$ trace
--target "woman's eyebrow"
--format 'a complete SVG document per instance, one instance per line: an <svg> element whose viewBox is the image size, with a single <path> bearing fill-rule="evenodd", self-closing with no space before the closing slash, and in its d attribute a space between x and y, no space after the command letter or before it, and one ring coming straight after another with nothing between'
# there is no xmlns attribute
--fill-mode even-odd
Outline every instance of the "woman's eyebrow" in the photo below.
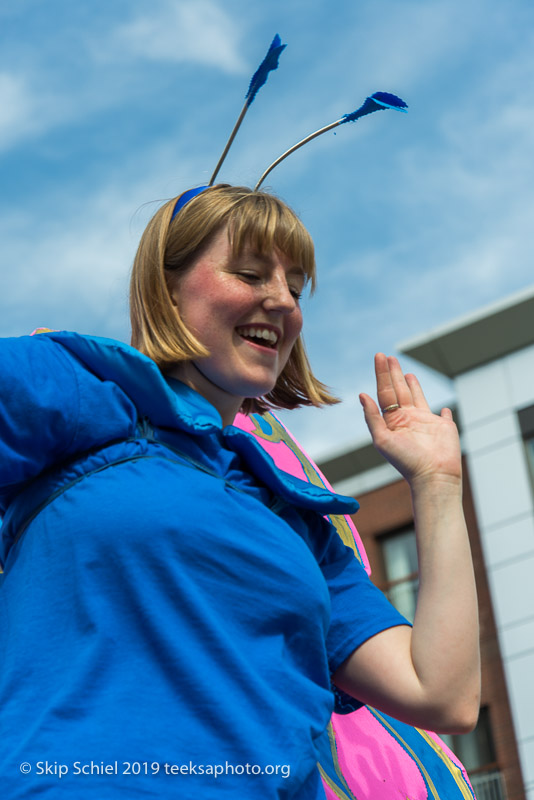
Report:
<svg viewBox="0 0 534 800"><path fill-rule="evenodd" d="M307 276L303 267L297 264L288 267L287 274L301 276L304 278ZM253 257L262 262L269 265L273 263L273 255L269 254L253 253Z"/></svg>
<svg viewBox="0 0 534 800"><path fill-rule="evenodd" d="M295 266L288 269L288 274L295 275L299 277L301 277L305 280L307 276L305 271L303 267L296 265Z"/></svg>
<svg viewBox="0 0 534 800"><path fill-rule="evenodd" d="M255 261L264 266L272 266L274 259L273 254L254 251L249 251L240 254L231 260L235 263L239 263L244 258ZM305 281L307 280L307 275L305 270L301 265L296 264L288 268L287 273L289 275L298 277Z"/></svg>

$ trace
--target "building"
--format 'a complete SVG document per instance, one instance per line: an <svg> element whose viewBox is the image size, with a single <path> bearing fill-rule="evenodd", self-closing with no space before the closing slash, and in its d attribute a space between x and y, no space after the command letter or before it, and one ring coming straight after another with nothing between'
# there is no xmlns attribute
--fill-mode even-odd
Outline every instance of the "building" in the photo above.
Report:
<svg viewBox="0 0 534 800"><path fill-rule="evenodd" d="M452 737L451 744L470 772L479 800L534 800L534 340L534 287L506 300L398 346L400 352L452 379L457 402L454 411L461 432L465 472L464 504L474 558L480 606L483 667L482 711L476 731L463 737ZM413 613L417 589L417 566L412 514L408 486L368 443L322 462L320 466L336 490L359 497L361 508L355 520L369 555L375 581L408 617Z"/></svg>

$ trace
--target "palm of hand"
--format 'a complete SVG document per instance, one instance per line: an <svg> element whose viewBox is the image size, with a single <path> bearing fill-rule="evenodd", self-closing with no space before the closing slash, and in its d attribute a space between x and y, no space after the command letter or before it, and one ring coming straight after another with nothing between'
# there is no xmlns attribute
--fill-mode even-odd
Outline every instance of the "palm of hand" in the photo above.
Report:
<svg viewBox="0 0 534 800"><path fill-rule="evenodd" d="M380 408L398 404L399 407L382 414L373 399L364 394L360 395L367 423L375 445L382 454L409 482L435 480L458 482L461 478L461 453L457 429L449 409L443 409L440 416L432 413L417 379L414 375L404 375L397 360L378 353L374 360L377 383L377 395Z"/></svg>

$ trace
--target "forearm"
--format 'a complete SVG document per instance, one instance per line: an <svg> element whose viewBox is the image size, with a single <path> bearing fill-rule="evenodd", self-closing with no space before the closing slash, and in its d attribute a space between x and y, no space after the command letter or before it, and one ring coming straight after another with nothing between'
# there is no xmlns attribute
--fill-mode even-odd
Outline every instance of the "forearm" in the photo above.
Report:
<svg viewBox="0 0 534 800"><path fill-rule="evenodd" d="M476 590L469 542L462 504L460 483L454 479L435 478L414 483L411 487L419 560L419 594L411 641L411 654L415 670L424 692L437 700L444 709L458 710L460 717L464 706L468 718L470 709L477 705L480 691L480 670L478 616Z"/></svg>
<svg viewBox="0 0 534 800"><path fill-rule="evenodd" d="M477 603L470 549L462 506L459 482L435 481L415 484L412 488L413 504L419 555L420 589L413 628L399 627L388 629L373 637L357 649L335 673L334 680L339 687L360 700L418 727L449 733L463 733L474 726L478 712L480 684L479 678L478 625Z"/></svg>
<svg viewBox="0 0 534 800"><path fill-rule="evenodd" d="M375 359L378 405L366 394L359 395L375 447L405 476L411 489L418 549L420 586L414 625L411 630L403 626L386 630L361 645L337 670L334 679L343 690L409 723L439 731L460 732L471 729L476 721L480 691L480 670L477 602L472 562L461 497L461 449L457 430L450 409L443 409L440 415L432 414L416 376L403 374L397 359L378 354Z"/></svg>

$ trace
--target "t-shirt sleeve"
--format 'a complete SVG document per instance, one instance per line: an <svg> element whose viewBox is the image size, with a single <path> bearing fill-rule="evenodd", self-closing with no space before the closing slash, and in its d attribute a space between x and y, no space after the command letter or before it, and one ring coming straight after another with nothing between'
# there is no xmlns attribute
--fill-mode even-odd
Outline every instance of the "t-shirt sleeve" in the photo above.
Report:
<svg viewBox="0 0 534 800"><path fill-rule="evenodd" d="M330 540L323 557L321 567L329 588L331 603L331 620L327 640L327 651L330 671L332 675L347 657L368 639L384 630L400 625L412 625L409 621L393 607L382 591L373 584L362 565L355 556L351 548L345 546L334 529L330 526L331 531ZM360 706L360 703L334 687L336 699L336 712L341 713L351 711Z"/></svg>

